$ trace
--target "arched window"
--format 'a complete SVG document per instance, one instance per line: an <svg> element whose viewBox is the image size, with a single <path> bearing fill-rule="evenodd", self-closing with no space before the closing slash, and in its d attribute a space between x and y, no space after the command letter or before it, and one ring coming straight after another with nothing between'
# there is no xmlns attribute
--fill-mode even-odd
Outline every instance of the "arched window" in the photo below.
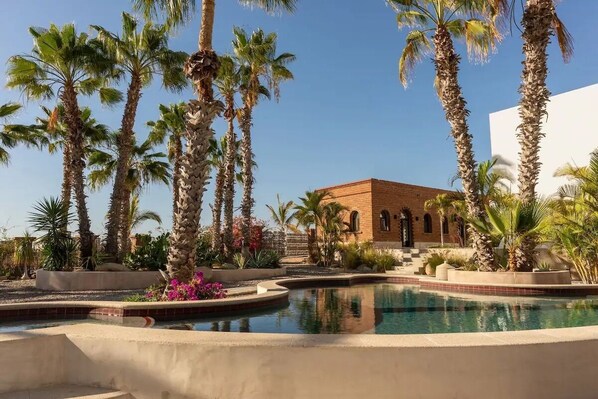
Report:
<svg viewBox="0 0 598 399"><path fill-rule="evenodd" d="M390 231L390 215L388 211L384 210L380 213L380 230L383 231Z"/></svg>
<svg viewBox="0 0 598 399"><path fill-rule="evenodd" d="M360 217L358 212L357 211L353 211L350 215L350 231L353 232L359 232L360 230Z"/></svg>
<svg viewBox="0 0 598 399"><path fill-rule="evenodd" d="M449 234L449 225L447 217L443 217L442 226L442 233L445 234Z"/></svg>
<svg viewBox="0 0 598 399"><path fill-rule="evenodd" d="M432 233L432 219L430 215L431 214L425 214L423 218L424 228L424 233Z"/></svg>

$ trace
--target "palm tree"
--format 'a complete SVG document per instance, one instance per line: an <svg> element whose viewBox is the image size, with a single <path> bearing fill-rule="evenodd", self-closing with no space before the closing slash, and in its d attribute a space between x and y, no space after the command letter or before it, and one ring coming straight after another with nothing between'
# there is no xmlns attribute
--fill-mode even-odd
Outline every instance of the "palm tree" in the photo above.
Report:
<svg viewBox="0 0 598 399"><path fill-rule="evenodd" d="M487 206L500 203L507 200L512 197L511 190L511 185L514 180L506 166L510 166L508 162L499 157L493 157L492 159L480 162L477 166L476 174L479 196L483 205ZM463 193L459 192L450 195L455 201L465 201ZM452 187L460 178L458 173L448 181Z"/></svg>
<svg viewBox="0 0 598 399"><path fill-rule="evenodd" d="M281 82L293 79L293 75L287 67L290 62L294 61L295 56L289 53L276 54L277 35L275 33L265 34L260 28L249 36L242 28L234 27L234 33L233 50L238 61L242 78L241 92L243 100L243 107L240 111L239 122L242 133L241 149L243 158L243 194L241 206L242 222L242 233L245 252L250 239L251 225L251 215L254 201L253 200L252 148L251 137L252 115L253 109L258 103L260 96L270 96L261 81L265 81L278 100L279 96L279 86Z"/></svg>
<svg viewBox="0 0 598 399"><path fill-rule="evenodd" d="M187 132L188 138L186 151L181 168L184 181L180 195L180 206L174 218L169 255L168 270L170 275L184 281L191 279L195 265L195 249L201 211L203 194L209 175L208 157L210 140L213 135L211 126L214 119L223 109L223 103L214 100L212 84L219 70L219 60L212 46L212 41L215 10L215 0L201 0L201 23L199 32L198 51L191 55L185 66L185 73L192 82L198 93L198 100L190 101L187 122ZM175 27L189 20L195 12L196 0L133 0L135 9L140 10L148 18L164 12L167 26ZM240 0L241 4L249 6L257 6L268 12L275 12L281 10L294 11L297 0Z"/></svg>
<svg viewBox="0 0 598 399"><path fill-rule="evenodd" d="M306 191L305 196L299 198L300 203L295 206L295 217L299 224L305 227L308 234L313 230L313 240L311 243L314 247L310 249L310 257L313 262L319 261L320 256L320 252L318 244L318 222L321 220L324 210L323 210L326 200L332 197L330 192L324 190L322 191Z"/></svg>
<svg viewBox="0 0 598 399"><path fill-rule="evenodd" d="M518 180L519 198L524 202L533 202L536 197L536 190L541 164L539 159L540 141L545 135L542 131L542 120L546 114L546 107L550 94L546 84L546 80L548 72L547 63L548 56L547 47L553 34L557 37L559 45L565 63L571 58L573 52L572 39L568 31L558 17L555 10L555 0L527 0L522 19L523 35L522 33L524 59L523 63L522 80L519 90L521 97L519 104L519 112L521 123L517 130L517 135L520 146L518 172ZM519 270L530 271L533 266L533 255L536 244L531 238L523 242L517 262Z"/></svg>
<svg viewBox="0 0 598 399"><path fill-rule="evenodd" d="M166 89L170 89L180 92L187 84L182 68L188 55L183 52L176 52L169 49L168 44L169 33L166 26L155 26L151 23L145 24L142 29L138 32L138 24L134 17L126 13L122 13L122 31L121 36L115 35L104 28L96 25L91 26L98 34L96 40L122 70L126 74L130 76L125 107L118 139L118 160L106 226L107 233L105 252L119 261L118 234L121 229L121 216L128 212L125 186L134 139L133 132L137 110L143 88L151 84L154 75L160 75L162 79L162 84Z"/></svg>
<svg viewBox="0 0 598 399"><path fill-rule="evenodd" d="M342 233L344 233L346 229L343 221L344 215L344 212L349 209L335 201L326 203L322 208L322 212L317 221L317 224L321 230L322 252L323 265L328 266L332 265L337 247Z"/></svg>
<svg viewBox="0 0 598 399"><path fill-rule="evenodd" d="M130 218L131 196L140 192L148 183L162 183L168 185L171 178L169 163L165 161L166 154L154 150L156 143L149 139L139 145L134 144L126 178L124 201L123 206L126 206L126 214L121 215L122 224L119 233L120 247L120 259L130 252L130 231L131 222ZM117 136L113 134L106 150L100 149L94 150L89 159L91 171L89 177L92 189L97 189L109 183L116 173L118 162Z"/></svg>
<svg viewBox="0 0 598 399"><path fill-rule="evenodd" d="M221 251L223 242L222 229L222 213L225 197L225 183L227 162L226 157L229 152L229 147L234 150L233 159L232 175L233 179L233 187L236 179L236 181L242 183L243 179L242 173L235 173L237 167L242 167L242 158L238 149L240 148L238 140L232 147L228 145L228 135L224 135L220 140L211 140L210 167L216 170L214 196L214 203L212 207L213 224L212 225L212 248L216 251ZM228 253L232 255L232 246ZM254 161L252 165L255 169L256 165ZM232 202L233 198L230 205L232 215Z"/></svg>
<svg viewBox="0 0 598 399"><path fill-rule="evenodd" d="M229 56L224 56L220 58L220 66L217 77L214 82L225 105L224 116L227 122L226 143L235 143L235 145L227 146L224 158L223 206L223 231L222 238L225 258L232 256L234 239L233 230L233 218L235 189L236 161L238 153L237 136L234 129L234 120L236 116L235 99L235 95L239 90L241 82L241 78L239 69L235 59Z"/></svg>
<svg viewBox="0 0 598 399"><path fill-rule="evenodd" d="M81 261L85 263L87 268L93 269L92 256L94 236L90 229L90 221L86 202L84 170L85 166L84 138L81 119L81 112L78 102L78 94L88 95L99 92L102 103L114 103L121 100L121 94L117 90L106 87L109 77L113 76L113 63L90 44L87 33L77 34L74 24L67 24L60 28L52 24L49 29L33 28L29 30L34 40L34 47L31 54L20 55L11 57L8 62L8 87L21 89L27 98L36 99L49 99L58 96L65 109L65 123L69 131L67 144L71 162L71 179L76 200L79 226Z"/></svg>
<svg viewBox="0 0 598 399"><path fill-rule="evenodd" d="M68 138L68 129L64 122L65 114L64 106L60 104L53 109L42 106L44 117L38 117L36 125L32 126L38 132L39 140L38 138L39 147L47 147L49 153L53 154L61 148L63 152L63 177L61 195L61 200L68 204L71 194L72 189L71 174L71 163L69 147L67 144ZM109 129L106 125L99 123L93 118L89 107L85 107L81 109L81 120L83 133L85 144L85 153L88 154L92 148L106 141L110 134Z"/></svg>
<svg viewBox="0 0 598 399"><path fill-rule="evenodd" d="M185 133L185 116L187 105L183 102L176 104L170 104L168 107L162 104L159 106L160 116L157 121L151 121L147 122L147 126L151 129L148 140L161 144L165 141L168 135L167 149L168 147L168 159L172 165L173 207L173 216L177 212L179 197L181 165L183 154L183 145L182 141Z"/></svg>
<svg viewBox="0 0 598 399"><path fill-rule="evenodd" d="M270 212L271 218L279 228L282 233L286 234L288 230L295 231L297 230L297 227L293 224L293 220L295 220L295 212L293 212L295 205L293 201L284 202L280 200L280 196L281 195L277 194L277 206L266 205Z"/></svg>
<svg viewBox="0 0 598 399"><path fill-rule="evenodd" d="M453 206L453 198L446 193L444 194L438 194L435 198L425 201L424 206L424 210L429 210L435 208L439 216L440 224L441 246L444 246L444 229L443 229L445 217L447 216L449 211Z"/></svg>
<svg viewBox="0 0 598 399"><path fill-rule="evenodd" d="M502 204L491 206L486 206L486 210L487 218L471 220L471 223L475 229L489 235L495 236L498 240L502 240L505 248L508 254L508 266L511 271L519 271L517 261L519 248L522 242L530 237L535 240L545 234L549 220L548 216L550 211L549 202L544 200L537 200L530 203L525 203L518 199L511 204Z"/></svg>
<svg viewBox="0 0 598 399"><path fill-rule="evenodd" d="M28 126L12 124L2 124L0 131L0 164L8 165L10 158L8 149L14 148L17 144L23 143L29 145L37 145L37 137L34 133ZM0 106L0 119L6 120L15 115L22 107L20 104L14 103L7 103Z"/></svg>
<svg viewBox="0 0 598 399"><path fill-rule="evenodd" d="M598 242L596 238L598 234L598 152L594 151L591 155L589 165L580 167L568 164L558 170L554 175L568 178L571 182L559 188L557 199L553 201L552 208L553 212L552 225L552 239L556 248L561 250L570 259L578 273L584 283L598 283Z"/></svg>
<svg viewBox="0 0 598 399"><path fill-rule="evenodd" d="M161 217L156 212L148 210L139 210L139 197L138 193L134 193L131 200L129 211L128 220L129 224L128 228L130 232L131 232L138 227L143 223L147 221L153 221L161 225L162 221Z"/></svg>
<svg viewBox="0 0 598 399"><path fill-rule="evenodd" d="M407 87L408 75L418 61L427 53L433 53L436 75L435 81L437 92L449 123L457 154L458 167L470 218L483 217L484 209L479 194L472 140L467 121L468 112L458 79L458 71L460 58L454 47L453 38L464 39L470 56L484 59L500 38L492 19L497 16L499 9L490 4L502 5L502 1L472 0L387 0L397 13L398 28L415 28L407 34L406 45L399 60L399 76L403 85ZM494 268L494 253L491 239L488 235L479 232L474 235L473 240L477 258L483 269L489 270Z"/></svg>

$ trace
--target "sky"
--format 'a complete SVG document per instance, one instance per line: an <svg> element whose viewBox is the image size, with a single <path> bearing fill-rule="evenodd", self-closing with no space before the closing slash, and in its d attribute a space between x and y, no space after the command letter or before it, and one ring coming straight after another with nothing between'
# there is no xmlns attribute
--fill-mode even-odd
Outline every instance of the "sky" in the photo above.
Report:
<svg viewBox="0 0 598 399"><path fill-rule="evenodd" d="M230 52L233 26L239 26L249 31L259 28L278 34L278 51L294 53L297 59L290 67L296 79L282 84L280 101L261 102L254 111L253 146L257 164L255 191L255 215L268 220L267 204L275 204L277 192L285 200L295 200L307 190L369 178L377 178L448 189L450 177L456 172L456 156L444 113L433 88L433 67L428 56L416 68L408 88L404 89L398 79L397 64L408 31L398 31L393 11L381 0L300 0L296 14L270 16L257 9L248 9L231 0L217 0L213 48L220 54ZM517 105L522 62L520 31L514 26L486 64L470 63L463 57L459 79L471 114L469 119L477 160L490 159L489 113ZM88 31L91 24L101 25L114 32L120 31L120 14L131 9L129 0L21 0L4 6L0 18L0 66L5 76L6 60L12 55L26 53L33 47L27 27L74 22L79 31ZM61 179L61 156L21 147L11 151L11 165L0 168L0 227L9 227L9 235L19 235L28 228L28 214L35 203L44 197L59 196ZM575 39L575 54L570 63L564 65L555 43L549 46L549 89L556 94L598 82L598 49L596 45L598 1L566 0L558 3L557 11ZM158 105L193 98L191 88L180 94L168 93L157 82L144 90L137 115L135 129L140 140L147 136L146 121L158 119ZM162 216L165 230L171 227L171 195L169 187L154 185L145 189L141 198L141 208L156 211ZM27 101L18 90L9 90L1 86L0 103L11 101L23 102L25 107L11 123L31 123L41 112L39 102ZM102 233L110 190L109 186L89 194L88 203L94 232ZM124 104L109 108L101 106L94 97L81 99L81 104L90 106L96 119L114 129L119 128ZM200 13L169 42L172 49L190 52L196 49ZM211 185L205 195L201 222L205 225L211 222L210 205L214 192ZM225 132L225 124L220 119L213 125L218 136ZM156 224L145 224L139 231L154 231Z"/></svg>

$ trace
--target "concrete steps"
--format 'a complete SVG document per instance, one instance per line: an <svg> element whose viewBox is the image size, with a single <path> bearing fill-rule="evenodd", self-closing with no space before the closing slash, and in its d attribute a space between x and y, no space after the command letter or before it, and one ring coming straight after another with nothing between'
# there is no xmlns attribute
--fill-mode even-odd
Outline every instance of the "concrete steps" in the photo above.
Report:
<svg viewBox="0 0 598 399"><path fill-rule="evenodd" d="M131 395L125 392L102 388L72 385L57 385L55 386L23 391L4 393L0 393L0 399L135 399Z"/></svg>

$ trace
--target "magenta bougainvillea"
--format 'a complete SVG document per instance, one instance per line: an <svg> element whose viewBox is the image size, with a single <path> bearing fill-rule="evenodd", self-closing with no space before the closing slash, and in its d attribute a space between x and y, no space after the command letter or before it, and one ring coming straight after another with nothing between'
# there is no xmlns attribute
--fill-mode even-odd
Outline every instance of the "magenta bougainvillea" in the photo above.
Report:
<svg viewBox="0 0 598 399"><path fill-rule="evenodd" d="M251 221L250 240L249 247L250 251L254 252L258 251L262 249L263 231L265 226L265 222L256 218L252 217ZM233 233L234 241L233 245L235 250L240 251L242 248L242 235L241 231L242 219L241 217L235 217L233 221Z"/></svg>
<svg viewBox="0 0 598 399"><path fill-rule="evenodd" d="M197 272L192 279L187 283L174 279L170 280L168 288L164 293L159 293L150 289L146 295L149 300L174 301L189 301L196 300L217 299L226 298L226 293L221 283L216 282L212 283L206 282L202 272ZM159 299L155 297L159 295Z"/></svg>

